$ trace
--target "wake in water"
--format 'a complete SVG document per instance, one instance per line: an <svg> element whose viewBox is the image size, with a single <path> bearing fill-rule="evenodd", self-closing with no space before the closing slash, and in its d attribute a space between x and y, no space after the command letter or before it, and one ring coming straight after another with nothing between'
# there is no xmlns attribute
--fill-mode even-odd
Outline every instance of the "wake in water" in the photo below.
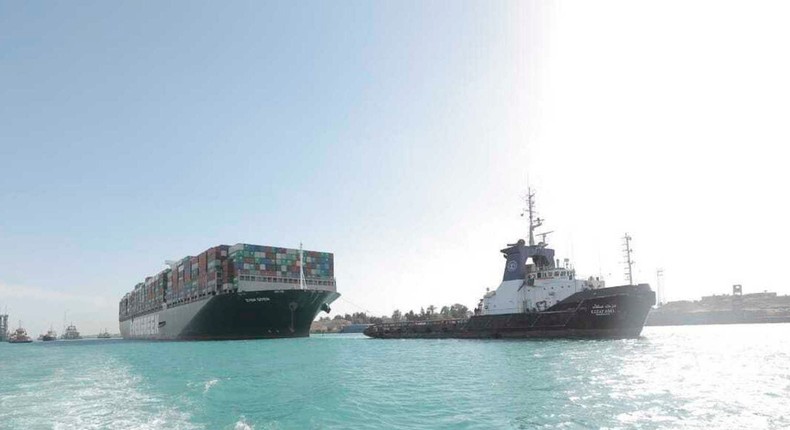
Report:
<svg viewBox="0 0 790 430"><path fill-rule="evenodd" d="M203 394L208 393L208 392L211 388L212 387L218 383L220 381L217 379L211 379L204 384L204 389Z"/></svg>
<svg viewBox="0 0 790 430"><path fill-rule="evenodd" d="M277 341L241 342L150 343L136 342L96 345L34 345L18 347L1 344L0 429L243 429L266 430L297 429L399 429L580 428L738 428L761 429L790 428L790 417L787 413L789 343L776 340L790 338L790 324L759 326L647 327L644 339L621 341L549 341L541 342L422 340L384 342L344 335Z"/></svg>
<svg viewBox="0 0 790 430"><path fill-rule="evenodd" d="M189 421L189 414L180 411L164 400L150 394L140 377L134 375L128 367L113 357L101 354L79 354L79 359L55 353L46 364L35 369L38 374L36 378L24 378L14 385L7 386L0 395L0 422L4 428L30 429L35 428L53 428L58 430L83 429L190 429L198 428ZM47 347L48 356L51 352L74 352L74 348L63 348L59 351Z"/></svg>
<svg viewBox="0 0 790 430"><path fill-rule="evenodd" d="M234 430L254 430L254 427L246 422L246 420L244 416L243 416L235 423Z"/></svg>

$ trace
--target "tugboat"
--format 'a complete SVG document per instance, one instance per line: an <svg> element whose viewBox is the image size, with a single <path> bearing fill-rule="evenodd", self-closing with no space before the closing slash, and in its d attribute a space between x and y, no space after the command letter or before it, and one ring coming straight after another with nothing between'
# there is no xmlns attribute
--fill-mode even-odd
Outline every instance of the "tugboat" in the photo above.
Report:
<svg viewBox="0 0 790 430"><path fill-rule="evenodd" d="M535 242L535 229L542 225L543 220L535 216L534 193L530 188L526 199L529 224L528 244L523 238L501 250L506 260L503 278L497 290L485 293L471 317L448 320L374 324L365 330L364 335L376 338L613 338L635 338L639 336L651 307L655 304L655 294L647 284L633 285L630 269L631 263L630 236L626 235L629 284L607 288L601 278L576 279L575 270L566 259L562 265L544 239L550 232L536 234L543 237L539 243Z"/></svg>
<svg viewBox="0 0 790 430"><path fill-rule="evenodd" d="M106 330L108 329L105 329L97 335L97 338L102 339L109 339L112 337L110 333Z"/></svg>
<svg viewBox="0 0 790 430"><path fill-rule="evenodd" d="M29 337L25 329L21 327L20 323L20 327L15 330L10 336L8 342L11 343L30 343L34 341Z"/></svg>
<svg viewBox="0 0 790 430"><path fill-rule="evenodd" d="M55 331L51 328L50 328L46 334L41 335L41 339L39 340L46 341L53 341L57 340L57 335Z"/></svg>
<svg viewBox="0 0 790 430"><path fill-rule="evenodd" d="M73 340L82 339L79 332L73 324L73 323L67 327L65 331L61 336L61 339L66 340Z"/></svg>

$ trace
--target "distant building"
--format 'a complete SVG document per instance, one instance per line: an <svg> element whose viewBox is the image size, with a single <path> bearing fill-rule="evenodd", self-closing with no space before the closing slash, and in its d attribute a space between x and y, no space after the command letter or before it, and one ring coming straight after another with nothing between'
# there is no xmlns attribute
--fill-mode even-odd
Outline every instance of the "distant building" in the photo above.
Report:
<svg viewBox="0 0 790 430"><path fill-rule="evenodd" d="M8 337L8 316L7 314L3 314L1 315L0 316L0 341L7 341Z"/></svg>
<svg viewBox="0 0 790 430"><path fill-rule="evenodd" d="M784 295L780 296L773 292L766 291L757 293L743 294L741 285L733 285L733 294L728 294L704 296L698 301L679 301L669 302L649 314L646 325L723 324L762 323L771 323L790 322L790 295Z"/></svg>

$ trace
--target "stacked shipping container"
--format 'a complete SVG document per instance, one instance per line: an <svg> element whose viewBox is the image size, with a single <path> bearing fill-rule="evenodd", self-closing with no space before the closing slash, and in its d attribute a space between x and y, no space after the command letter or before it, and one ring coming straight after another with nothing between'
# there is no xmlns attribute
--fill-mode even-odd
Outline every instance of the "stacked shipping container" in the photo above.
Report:
<svg viewBox="0 0 790 430"><path fill-rule="evenodd" d="M196 256L187 256L174 263L167 269L152 277L147 277L144 282L137 284L131 292L126 294L119 304L119 317L124 318L160 309L163 302L173 305L216 294L221 291L238 289L238 281L279 282L298 283L300 277L299 250L248 244L237 244L233 246L221 245L210 248ZM304 251L304 274L308 285L333 285L334 271L332 253Z"/></svg>
<svg viewBox="0 0 790 430"><path fill-rule="evenodd" d="M238 244L229 248L230 267L232 271L232 282L237 288L239 281L267 281L276 282L281 280L296 281L300 280L299 250L267 246L244 244ZM304 261L304 274L308 284L320 283L320 281L330 281L333 277L333 254L311 251L303 251Z"/></svg>
<svg viewBox="0 0 790 430"><path fill-rule="evenodd" d="M220 245L209 249L196 256L188 256L175 263L171 276L171 282L172 288L165 293L165 300L170 303L177 303L196 298L214 294L221 289L222 285L228 280L222 263L227 259L229 245Z"/></svg>
<svg viewBox="0 0 790 430"><path fill-rule="evenodd" d="M161 308L161 304L165 297L170 278L170 269L167 269L152 277L147 277L144 282L137 284L132 292L126 294L120 304L119 314L123 316L128 315L133 315L150 311Z"/></svg>

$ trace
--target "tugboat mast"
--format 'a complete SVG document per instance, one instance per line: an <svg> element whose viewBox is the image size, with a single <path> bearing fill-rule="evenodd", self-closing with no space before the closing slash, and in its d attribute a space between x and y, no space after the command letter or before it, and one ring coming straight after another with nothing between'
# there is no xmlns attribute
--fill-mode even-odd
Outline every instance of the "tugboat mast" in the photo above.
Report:
<svg viewBox="0 0 790 430"><path fill-rule="evenodd" d="M632 266L634 263L632 259L631 260L631 255L633 251L630 246L630 242L632 239L627 232L623 238L623 244L624 248L623 250L625 258L625 262L627 266L627 270L626 275L628 279L628 285L633 285L632 272Z"/></svg>
<svg viewBox="0 0 790 430"><path fill-rule="evenodd" d="M535 193L528 186L528 193L526 199L527 207L522 213L523 217L525 213L528 214L529 228L529 246L535 246L534 234L534 230L542 225L543 220L536 216L536 212L534 206L534 201Z"/></svg>

